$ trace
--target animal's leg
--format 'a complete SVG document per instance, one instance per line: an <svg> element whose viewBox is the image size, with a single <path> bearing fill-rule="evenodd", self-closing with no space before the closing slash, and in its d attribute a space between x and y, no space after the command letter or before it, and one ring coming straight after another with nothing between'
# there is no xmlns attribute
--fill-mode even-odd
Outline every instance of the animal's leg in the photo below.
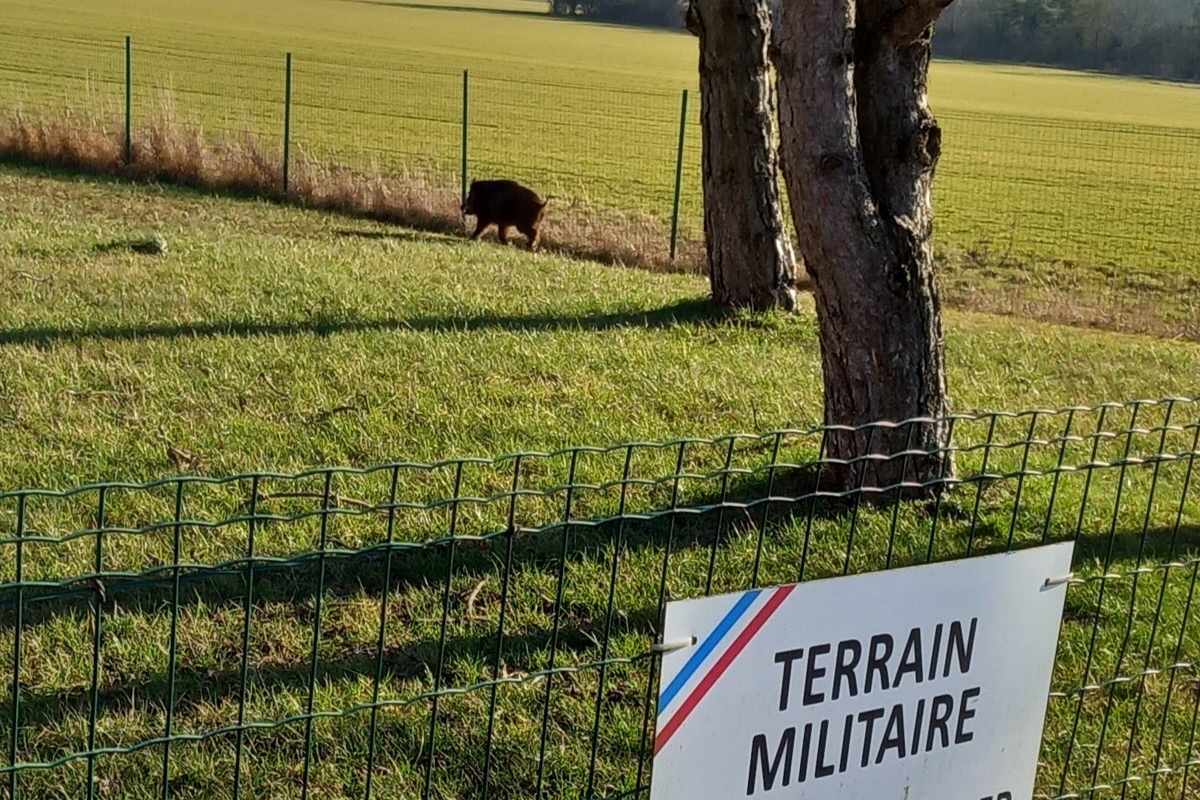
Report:
<svg viewBox="0 0 1200 800"><path fill-rule="evenodd" d="M540 229L535 227L531 229L527 232L528 242L528 247L531 252L536 252L540 245Z"/></svg>
<svg viewBox="0 0 1200 800"><path fill-rule="evenodd" d="M490 223L487 219L480 217L477 222L476 228L470 238L474 241L479 239Z"/></svg>
<svg viewBox="0 0 1200 800"><path fill-rule="evenodd" d="M503 245L508 245L508 238L509 226L505 225L498 225L497 228L499 242Z"/></svg>

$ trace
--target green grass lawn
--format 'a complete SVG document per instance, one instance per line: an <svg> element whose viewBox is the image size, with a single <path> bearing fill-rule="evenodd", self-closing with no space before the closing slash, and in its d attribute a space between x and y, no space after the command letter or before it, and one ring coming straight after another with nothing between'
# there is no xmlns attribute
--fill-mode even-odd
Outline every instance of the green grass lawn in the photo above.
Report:
<svg viewBox="0 0 1200 800"><path fill-rule="evenodd" d="M696 87L695 43L684 33L567 21L544 16L544 4L519 0L392 2L384 0L273 0L252 4L215 0L183 6L158 0L102 2L4 0L3 54L0 58L0 106L85 106L116 120L123 103L123 35L134 35L135 119L141 124L161 111L166 93L175 115L215 131L252 131L274 142L282 136L283 51L295 52L293 140L302 151L362 168L421 170L458 185L462 69L472 70L470 170L474 176L515 176L546 190L666 218L671 209L681 89ZM946 249L983 253L992 263L1007 258L1042 269L1104 268L1195 277L1200 227L1200 90L1193 86L1032 68L938 61L932 75L932 101L947 134L937 190L939 243ZM683 230L693 237L700 227L698 99L693 92L685 152Z"/></svg>
<svg viewBox="0 0 1200 800"><path fill-rule="evenodd" d="M718 320L707 306L703 279L605 267L255 202L4 167L0 180L0 531L2 595L0 675L12 674L17 487L67 488L102 480L145 481L185 472L210 477L485 456L485 462L259 478L255 556L266 559L255 582L244 719L273 722L305 712L314 622L321 621L314 709L337 712L372 700L381 596L388 610L373 779L378 797L413 796L465 797L481 792L490 688L443 697L431 748L429 689L490 682L505 576L509 587L489 786L491 797L532 797L541 754L547 797L610 796L635 788L646 685L662 568L670 597L852 572L1080 536L1055 677L1037 791L1047 797L1140 776L1125 796L1149 798L1153 770L1157 797L1191 797L1179 768L1194 756L1195 669L1200 633L1191 596L1200 531L1200 478L1190 478L1198 409L1191 403L963 420L956 429L961 476L1044 472L959 486L932 516L924 506L867 507L755 502L800 494L785 468L772 486L770 464L806 463L817 456L822 381L811 306L796 315ZM96 746L127 749L162 734L169 706L175 734L196 735L234 724L239 708L250 478L232 481L109 488L105 495L101 568L107 575ZM955 312L946 317L950 381L956 411L1058 407L1196 393L1200 346ZM25 590L18 762L54 762L87 746L95 588L86 582L54 598ZM25 536L69 539L25 543L21 578L58 584L94 572L99 489L26 498ZM311 789L329 797L363 797L371 714L361 710L314 723ZM299 722L248 731L243 742L243 797L294 797L304 767L305 725ZM236 736L173 744L167 760L172 797L230 797ZM97 757L95 783L103 797L158 798L163 748ZM86 758L19 776L20 797L80 797L88 774ZM524 457L512 508L513 452L699 437L701 442ZM390 583L378 545L388 539L392 470L401 507L390 521L393 541L417 545L455 534L453 567L448 542L395 551ZM1053 475L1043 470L1161 453L1186 457ZM677 483L679 505L697 509L731 499L753 505L684 516L663 515ZM154 231L169 243L165 256L134 255L124 244ZM169 567L173 563L234 566L181 579L177 607ZM320 615L314 601L321 537L329 552ZM168 642L173 621L178 629L173 704ZM521 528L507 569L506 518ZM11 695L4 680L0 730L11 726ZM557 627L556 677L541 681ZM654 519L599 524L622 510ZM731 441L710 439L737 431L768 435ZM610 667L593 668L607 642Z"/></svg>

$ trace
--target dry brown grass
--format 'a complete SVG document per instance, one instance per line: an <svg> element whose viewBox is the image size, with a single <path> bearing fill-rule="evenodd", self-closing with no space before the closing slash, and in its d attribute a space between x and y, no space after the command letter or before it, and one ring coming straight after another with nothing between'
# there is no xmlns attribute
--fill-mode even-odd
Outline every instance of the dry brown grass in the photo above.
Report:
<svg viewBox="0 0 1200 800"><path fill-rule="evenodd" d="M105 174L119 174L123 168L122 144L115 132L92 117L77 115L69 111L53 116L31 116L18 109L8 113L0 123L0 158L23 161Z"/></svg>
<svg viewBox="0 0 1200 800"><path fill-rule="evenodd" d="M1030 262L1001 253L948 251L938 252L941 293L947 305L957 309L1030 319L1081 328L1089 328L1183 340L1200 341L1200 280L1188 273L1152 272L1111 265L1090 265L1068 262Z"/></svg>
<svg viewBox="0 0 1200 800"><path fill-rule="evenodd" d="M292 164L288 200L301 205L439 233L463 233L464 224L460 214L458 189L441 186L418 174L384 175L378 172L365 172L311 160L302 151ZM594 207L579 201L555 201L552 206L541 242L544 249L554 253L613 265L643 268L656 271L700 273L704 268L703 242L682 240L675 260L671 261L668 244L669 231L664 224L649 216ZM495 237L494 229L486 236Z"/></svg>
<svg viewBox="0 0 1200 800"><path fill-rule="evenodd" d="M1125 294L1114 292L1099 292L1093 295L1051 287L1036 288L997 287L985 291L956 288L944 292L947 304L956 309L1036 320L1061 325L1200 342L1200 302L1195 295Z"/></svg>
<svg viewBox="0 0 1200 800"><path fill-rule="evenodd" d="M199 130L186 128L175 120L168 105L141 127L132 144L133 161L125 162L123 135L117 126L99 118L66 111L51 115L31 115L16 109L0 120L0 158L139 180L155 180L218 191L234 191L265 196L277 195L281 180L278 159L249 135L233 139L210 140Z"/></svg>
<svg viewBox="0 0 1200 800"><path fill-rule="evenodd" d="M458 209L458 191L436 186L426 178L416 175L392 175L370 174L312 160L301 152L292 164L288 200L306 207L332 211L418 229L444 233L460 232L463 228Z"/></svg>
<svg viewBox="0 0 1200 800"><path fill-rule="evenodd" d="M170 96L165 94L154 114L138 127L132 146L132 161L125 162L123 132L119 125L106 121L117 115L91 116L69 111L47 115L33 115L17 110L0 119L0 158L136 180L157 181L207 190L270 198L308 207L441 233L461 233L465 227L459 212L458 188L438 184L426 176L357 170L313 159L297 148L289 168L289 190L284 196L281 153L248 133L237 137L209 136L199 128L180 123ZM681 241L676 260L671 260L668 245L669 231L663 222L649 216L595 208L580 202L555 202L543 238L543 246L551 252L610 264L673 272L703 272L704 256L702 242Z"/></svg>

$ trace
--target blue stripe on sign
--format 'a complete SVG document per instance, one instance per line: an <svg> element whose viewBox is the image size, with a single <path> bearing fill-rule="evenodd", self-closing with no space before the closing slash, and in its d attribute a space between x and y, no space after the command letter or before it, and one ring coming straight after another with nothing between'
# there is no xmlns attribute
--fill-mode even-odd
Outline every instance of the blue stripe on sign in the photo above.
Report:
<svg viewBox="0 0 1200 800"><path fill-rule="evenodd" d="M750 607L762 590L752 590L743 594L714 629L710 633L662 693L658 705L658 715L663 712L700 666Z"/></svg>

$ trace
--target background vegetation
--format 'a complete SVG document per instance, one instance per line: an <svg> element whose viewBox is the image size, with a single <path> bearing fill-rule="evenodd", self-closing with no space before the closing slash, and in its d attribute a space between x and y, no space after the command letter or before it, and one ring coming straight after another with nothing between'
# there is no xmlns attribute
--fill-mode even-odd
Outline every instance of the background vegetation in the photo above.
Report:
<svg viewBox="0 0 1200 800"><path fill-rule="evenodd" d="M1200 80L1200 4L1195 0L959 0L945 12L938 26L936 48L942 55L981 60L1034 63L1115 73L1149 75L1182 80ZM556 16L678 28L682 26L681 0L549 0L550 13Z"/></svg>
<svg viewBox="0 0 1200 800"><path fill-rule="evenodd" d="M949 9L937 29L937 48L943 54L976 59L1029 62L1103 71L1148 75L1187 80L1200 80L1200 4L1194 0L961 0Z"/></svg>
<svg viewBox="0 0 1200 800"><path fill-rule="evenodd" d="M571 0L550 0L550 13L557 16L574 17L579 16L600 21L611 21L632 24L652 25L666 27L678 27L682 26L683 4L680 0L586 0L582 3Z"/></svg>

